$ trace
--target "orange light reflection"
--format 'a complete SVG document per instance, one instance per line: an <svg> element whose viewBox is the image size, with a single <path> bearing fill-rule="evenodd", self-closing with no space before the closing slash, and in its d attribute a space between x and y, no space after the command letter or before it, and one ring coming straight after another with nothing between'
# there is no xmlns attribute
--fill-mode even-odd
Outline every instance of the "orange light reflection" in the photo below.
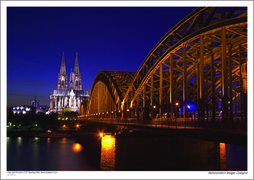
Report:
<svg viewBox="0 0 254 180"><path fill-rule="evenodd" d="M66 138L62 138L62 143L66 143Z"/></svg>
<svg viewBox="0 0 254 180"><path fill-rule="evenodd" d="M72 150L76 153L80 152L82 150L82 146L78 143L74 143L72 147Z"/></svg>
<svg viewBox="0 0 254 180"><path fill-rule="evenodd" d="M226 162L226 156L225 143L220 143L220 162L221 170L226 170L227 169Z"/></svg>
<svg viewBox="0 0 254 180"><path fill-rule="evenodd" d="M115 168L115 137L110 135L104 135L101 140L101 159L100 168L103 170L114 170Z"/></svg>

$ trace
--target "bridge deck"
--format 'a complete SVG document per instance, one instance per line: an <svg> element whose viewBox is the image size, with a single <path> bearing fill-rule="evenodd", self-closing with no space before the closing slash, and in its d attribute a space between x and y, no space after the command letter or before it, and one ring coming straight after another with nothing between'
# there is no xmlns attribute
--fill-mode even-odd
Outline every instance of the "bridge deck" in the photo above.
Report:
<svg viewBox="0 0 254 180"><path fill-rule="evenodd" d="M181 135L196 138L225 142L236 144L247 145L247 124L238 122L231 123L224 124L226 123L206 121L200 122L196 120L190 119L186 119L170 120L166 121L165 120L158 119L147 121L142 121L122 119L113 120L113 119L98 120L96 119L82 119L85 121L92 123L100 123L114 125L123 126L127 126L132 129L168 135L172 134L177 135Z"/></svg>

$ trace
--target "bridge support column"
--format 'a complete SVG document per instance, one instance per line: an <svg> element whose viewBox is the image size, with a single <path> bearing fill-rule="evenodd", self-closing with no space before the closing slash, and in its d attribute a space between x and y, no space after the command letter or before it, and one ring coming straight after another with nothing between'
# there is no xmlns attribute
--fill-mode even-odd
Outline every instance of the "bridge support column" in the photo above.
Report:
<svg viewBox="0 0 254 180"><path fill-rule="evenodd" d="M216 101L215 96L215 77L214 62L214 54L212 52L214 50L211 50L211 53L212 53L211 56L211 78L212 94L212 121L215 122L215 115L216 111L215 110L216 106L215 105Z"/></svg>
<svg viewBox="0 0 254 180"><path fill-rule="evenodd" d="M154 117L154 107L152 106L154 106L153 102L154 94L153 90L154 92L154 81L153 83L154 79L154 75L152 73L151 78L151 89L150 87L151 92L149 93L151 93L150 100L151 114L151 119L155 118Z"/></svg>
<svg viewBox="0 0 254 180"><path fill-rule="evenodd" d="M188 111L186 107L188 99L188 86L187 71L187 66L186 51L186 44L184 44L183 47L183 114L184 118L187 118L188 114Z"/></svg>
<svg viewBox="0 0 254 180"><path fill-rule="evenodd" d="M138 95L136 99L137 103L136 110L137 116L137 120L139 120L139 115L140 117L139 110L139 97Z"/></svg>
<svg viewBox="0 0 254 180"><path fill-rule="evenodd" d="M243 86L242 79L242 68L241 70L242 62L242 49L240 45L239 46L239 62L240 74L239 83L240 91L240 95L237 96L240 97L240 108L241 122L243 121L243 97L242 84Z"/></svg>
<svg viewBox="0 0 254 180"><path fill-rule="evenodd" d="M203 56L204 52L204 48L203 35L200 35L200 54L199 52L200 58L200 63L199 61L200 67L200 71L199 78L200 76L199 81L200 81L199 88L200 89L199 92L200 97L199 98L199 112L200 110L199 115L200 113L199 117L201 118L201 121L204 121L204 54Z"/></svg>
<svg viewBox="0 0 254 180"><path fill-rule="evenodd" d="M174 105L173 88L174 87L173 84L174 86L173 81L173 77L174 79L173 72L174 67L173 60L173 55L171 52L170 57L170 116L171 120L173 119Z"/></svg>
<svg viewBox="0 0 254 180"><path fill-rule="evenodd" d="M144 84L143 93L143 114L142 115L143 119L142 117L143 121L146 120L147 116L146 118L146 84Z"/></svg>
<svg viewBox="0 0 254 180"><path fill-rule="evenodd" d="M221 87L222 105L222 120L224 123L227 119L228 104L227 99L227 84L228 86L227 79L227 69L226 61L227 63L226 56L226 31L225 27L222 27L222 34L221 32L222 37L222 41L221 46L222 46L221 53L222 57L221 58L221 65L222 63L221 70Z"/></svg>
<svg viewBox="0 0 254 180"><path fill-rule="evenodd" d="M162 110L163 112L162 106L163 102L162 104L163 89L163 77L162 62L160 65L160 73L159 71L160 75L160 79L159 84L160 82L159 87L159 118L162 118L162 112L163 114Z"/></svg>
<svg viewBox="0 0 254 180"><path fill-rule="evenodd" d="M230 117L229 121L232 122L233 122L233 106L232 93L233 89L232 88L232 56L231 58L232 52L232 44L229 48L229 61L228 59L229 65L228 63L229 71L229 75L228 73L229 77L229 85L230 91L229 89L230 104L230 114L229 118Z"/></svg>

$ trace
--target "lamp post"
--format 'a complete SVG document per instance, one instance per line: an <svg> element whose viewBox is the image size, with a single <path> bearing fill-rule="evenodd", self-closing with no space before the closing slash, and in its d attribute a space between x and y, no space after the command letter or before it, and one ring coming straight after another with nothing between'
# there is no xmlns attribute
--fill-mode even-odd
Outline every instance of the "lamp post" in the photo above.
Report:
<svg viewBox="0 0 254 180"><path fill-rule="evenodd" d="M175 105L176 105L176 129L177 127L177 119L178 109L177 111L179 104L177 101Z"/></svg>

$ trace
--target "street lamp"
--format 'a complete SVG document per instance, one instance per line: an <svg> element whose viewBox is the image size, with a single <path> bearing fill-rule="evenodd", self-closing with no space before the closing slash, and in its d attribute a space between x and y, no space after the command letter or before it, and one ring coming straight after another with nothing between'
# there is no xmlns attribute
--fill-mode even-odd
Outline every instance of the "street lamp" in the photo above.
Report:
<svg viewBox="0 0 254 180"><path fill-rule="evenodd" d="M177 117L177 113L178 115L177 107L178 109L179 103L177 101L175 105L176 105L176 119Z"/></svg>

